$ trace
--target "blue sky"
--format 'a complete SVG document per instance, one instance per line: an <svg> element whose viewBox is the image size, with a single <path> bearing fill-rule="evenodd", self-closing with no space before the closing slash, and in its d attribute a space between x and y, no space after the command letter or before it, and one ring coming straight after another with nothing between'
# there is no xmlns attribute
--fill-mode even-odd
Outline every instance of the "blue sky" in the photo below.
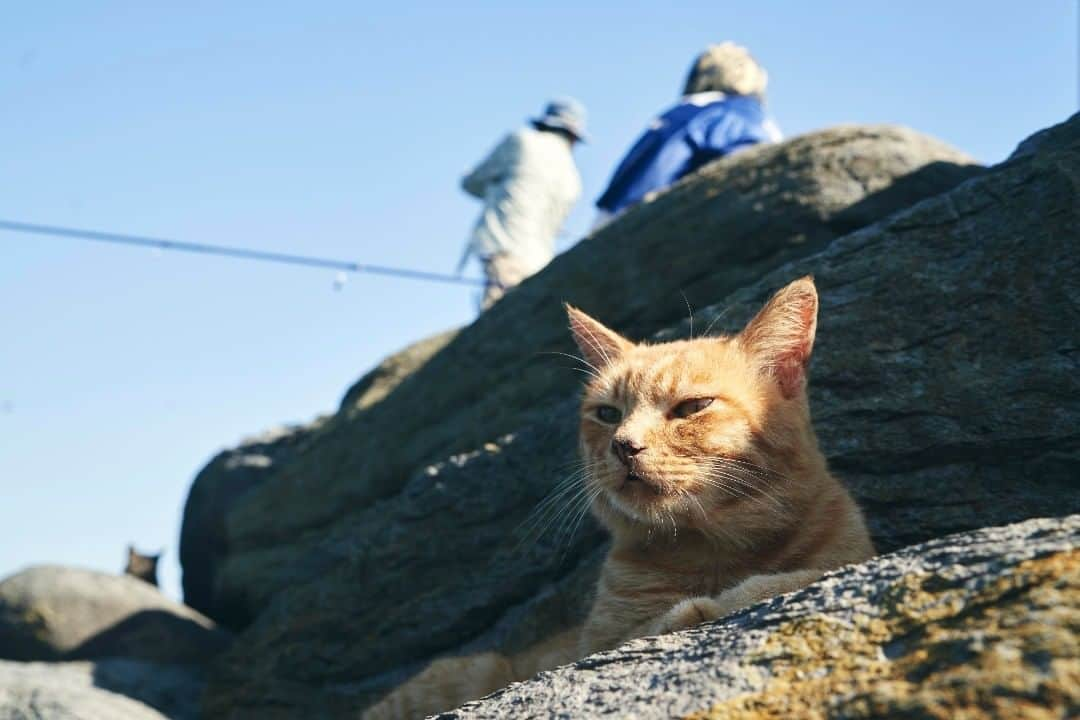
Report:
<svg viewBox="0 0 1080 720"><path fill-rule="evenodd" d="M731 38L750 47L771 74L770 107L788 135L842 123L897 122L940 137L987 163L1001 160L1026 135L1077 110L1077 4L1066 0L909 2L633 3L304 3L21 3L5 10L0 40L0 218L312 254L438 271L452 271L477 207L456 189L460 174L553 94L572 94L588 105L593 142L578 151L586 195L569 222L570 236L579 237L614 164L652 115L674 99L691 58L708 43ZM127 541L167 552L162 574L167 592L178 594L178 537L181 508L194 473L217 451L273 424L304 421L335 407L345 387L383 356L413 340L472 319L473 299L469 289L356 276L335 293L333 273L0 233L0 577L30 563L56 562L119 570Z"/></svg>

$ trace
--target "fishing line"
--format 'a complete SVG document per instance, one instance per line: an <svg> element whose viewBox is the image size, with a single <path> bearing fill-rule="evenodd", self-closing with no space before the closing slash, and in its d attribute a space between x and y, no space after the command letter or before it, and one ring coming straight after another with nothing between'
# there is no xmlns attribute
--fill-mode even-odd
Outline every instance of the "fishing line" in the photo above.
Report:
<svg viewBox="0 0 1080 720"><path fill-rule="evenodd" d="M21 233L62 237L171 251L220 256L238 259L331 269L341 272L364 273L416 280L474 286L484 285L481 279L389 266L368 264L332 259L227 246L188 242L134 235L19 222L0 219L0 230Z"/></svg>

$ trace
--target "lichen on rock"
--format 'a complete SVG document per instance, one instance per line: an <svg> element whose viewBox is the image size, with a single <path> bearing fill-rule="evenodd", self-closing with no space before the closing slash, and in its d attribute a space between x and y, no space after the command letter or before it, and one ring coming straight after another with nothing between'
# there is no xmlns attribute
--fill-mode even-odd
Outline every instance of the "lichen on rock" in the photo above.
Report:
<svg viewBox="0 0 1080 720"><path fill-rule="evenodd" d="M1080 549L1073 549L1022 562L971 593L965 584L948 580L946 572L907 574L885 588L878 614L853 613L846 623L822 614L780 624L761 649L747 656L746 663L768 666L773 678L758 692L741 695L688 718L695 720L838 717L853 718L904 717L952 718L1033 717L1064 717L1080 709Z"/></svg>
<svg viewBox="0 0 1080 720"><path fill-rule="evenodd" d="M440 717L472 720L505 717L522 707L542 708L544 716L597 717L607 714L640 718L684 717L699 720L745 720L801 718L1065 718L1080 713L1080 514L1060 519L1041 519L942 538L834 572L806 589L767 601L722 620L668 636L644 638L515 685Z"/></svg>

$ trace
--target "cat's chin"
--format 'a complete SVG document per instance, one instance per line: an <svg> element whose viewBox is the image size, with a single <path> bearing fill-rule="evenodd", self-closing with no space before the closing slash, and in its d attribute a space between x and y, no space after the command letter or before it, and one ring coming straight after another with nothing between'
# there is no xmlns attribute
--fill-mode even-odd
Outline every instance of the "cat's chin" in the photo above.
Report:
<svg viewBox="0 0 1080 720"><path fill-rule="evenodd" d="M635 525L649 525L647 509L641 507L628 498L623 497L619 491L613 490L607 492L603 497L609 513L616 516L622 522L628 521Z"/></svg>
<svg viewBox="0 0 1080 720"><path fill-rule="evenodd" d="M659 511L666 507L668 495L659 483L630 472L617 487L609 488L604 494L604 499L611 510L624 518L643 525L652 525Z"/></svg>
<svg viewBox="0 0 1080 720"><path fill-rule="evenodd" d="M623 479L619 487L618 492L631 496L640 495L646 497L657 497L664 494L663 488L659 483L644 475L632 472L628 472Z"/></svg>

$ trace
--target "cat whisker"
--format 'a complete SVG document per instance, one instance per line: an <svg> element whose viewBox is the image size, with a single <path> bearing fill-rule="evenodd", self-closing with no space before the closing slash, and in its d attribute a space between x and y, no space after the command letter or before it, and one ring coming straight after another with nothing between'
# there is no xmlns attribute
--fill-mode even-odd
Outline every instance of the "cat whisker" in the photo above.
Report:
<svg viewBox="0 0 1080 720"><path fill-rule="evenodd" d="M555 507L554 511L547 515L542 524L538 525L534 531L524 538L520 544L520 549L530 548L537 544L554 527L558 528L555 532L556 539L561 535L561 529L565 524L567 520L576 510L585 495L585 491L580 489L564 502ZM559 543L557 539L552 545L557 548Z"/></svg>
<svg viewBox="0 0 1080 720"><path fill-rule="evenodd" d="M581 521L587 513L600 489L593 489L592 491L579 497L569 509L559 527L555 532L555 538L553 542L553 550L559 551L557 563L562 563L572 544L572 540L576 533Z"/></svg>
<svg viewBox="0 0 1080 720"><path fill-rule="evenodd" d="M762 499L753 495L755 492L770 503L774 509L783 514L787 509L785 503L762 487L738 475L719 471L714 471L714 475L735 483L742 488L745 488L748 494L758 500Z"/></svg>
<svg viewBox="0 0 1080 720"><path fill-rule="evenodd" d="M556 542L556 546L560 545L563 537L580 511L587 508L598 489L583 486L571 502L566 505L565 512L562 516L562 520L555 532Z"/></svg>
<svg viewBox="0 0 1080 720"><path fill-rule="evenodd" d="M571 514L576 510L583 499L595 490L598 491L602 488L595 488L587 480L588 476L595 471L597 467L595 463L582 463L581 467L562 481L549 497L544 500L534 513L542 515L541 522L535 524L544 526L540 531L541 535L566 515Z"/></svg>
<svg viewBox="0 0 1080 720"><path fill-rule="evenodd" d="M709 335L715 324L726 316L730 312L731 308L730 306L717 314L709 324L706 329L702 335L702 337L710 336Z"/></svg>
<svg viewBox="0 0 1080 720"><path fill-rule="evenodd" d="M688 492L684 492L683 495L687 500L692 500L697 506L700 512L703 523L709 519L706 511L700 500L693 494ZM688 509L689 507L689 503L687 503Z"/></svg>
<svg viewBox="0 0 1080 720"><path fill-rule="evenodd" d="M709 472L725 473L734 477L747 484L765 491L764 488L774 488L777 484L777 477L753 472L741 467L724 464L716 464L710 463L705 466Z"/></svg>
<svg viewBox="0 0 1080 720"><path fill-rule="evenodd" d="M701 522L698 529L706 535L718 538L730 546L741 548L749 547L749 543L743 538L727 529L724 525L712 522L708 513L698 497L691 493L684 492L683 494L686 499L691 501L696 505L701 517Z"/></svg>
<svg viewBox="0 0 1080 720"><path fill-rule="evenodd" d="M734 466L749 472L763 476L782 478L785 476L782 473L741 459L725 457L708 457L701 460L706 463L719 466Z"/></svg>
<svg viewBox="0 0 1080 720"><path fill-rule="evenodd" d="M741 458L721 457L707 458L708 462L727 465L736 465L746 469L746 471L760 477L778 480L788 480L787 476L777 471Z"/></svg>
<svg viewBox="0 0 1080 720"><path fill-rule="evenodd" d="M569 551L572 541L593 503L604 489L598 486L586 499L576 517L567 534L561 539L556 547L562 544L563 550L559 559L559 566L565 559L566 555Z"/></svg>
<svg viewBox="0 0 1080 720"><path fill-rule="evenodd" d="M728 473L744 484L757 490L765 495L772 496L767 488L771 488L782 482L788 482L788 477L780 473L749 463L728 460L711 458L705 464L711 471Z"/></svg>
<svg viewBox="0 0 1080 720"><path fill-rule="evenodd" d="M534 535L542 535L542 529L551 519L553 515L558 515L562 504L575 489L571 487L567 487L547 499L544 503L531 513L522 524L519 529L522 533L522 540L526 540Z"/></svg>
<svg viewBox="0 0 1080 720"><path fill-rule="evenodd" d="M573 472L558 483L549 493L534 509L530 515L531 517L539 513L545 508L556 501L567 491L576 486L586 469L581 468Z"/></svg>
<svg viewBox="0 0 1080 720"><path fill-rule="evenodd" d="M603 359L605 365L610 364L611 359L602 344L597 338L591 328L586 327L582 329L588 335L585 338L592 349L598 353Z"/></svg>
<svg viewBox="0 0 1080 720"><path fill-rule="evenodd" d="M532 511L515 532L522 534L514 552L521 550L526 543L533 544L540 539L547 530L586 489L581 483L582 477L593 469L590 464L582 463L582 466L560 481L555 487Z"/></svg>
<svg viewBox="0 0 1080 720"><path fill-rule="evenodd" d="M536 354L561 356L579 362L586 366L588 370L580 368L572 368L591 376L599 380L601 372L600 369L585 359L572 354L556 351L542 351Z"/></svg>
<svg viewBox="0 0 1080 720"><path fill-rule="evenodd" d="M594 379L598 380L600 378L590 371L582 368L569 367L568 369L574 370Z"/></svg>
<svg viewBox="0 0 1080 720"><path fill-rule="evenodd" d="M680 289L680 293L687 307L689 319L689 339L693 341L693 312L689 302L684 292Z"/></svg>
<svg viewBox="0 0 1080 720"><path fill-rule="evenodd" d="M539 521L546 518L547 514L554 509L570 494L581 490L579 483L580 477L580 472L569 478L558 486L555 490L535 508L526 522Z"/></svg>
<svg viewBox="0 0 1080 720"><path fill-rule="evenodd" d="M773 496L753 484L738 476L715 470L702 478L706 483L725 491L732 496L737 496L757 503L764 508L771 510L780 515L785 515L787 511L785 505ZM755 491L761 495L760 497L750 491Z"/></svg>
<svg viewBox="0 0 1080 720"><path fill-rule="evenodd" d="M741 497L747 499L754 499L752 495L741 489L737 486L730 485L716 477L707 476L700 479L705 484L723 490L729 495Z"/></svg>

